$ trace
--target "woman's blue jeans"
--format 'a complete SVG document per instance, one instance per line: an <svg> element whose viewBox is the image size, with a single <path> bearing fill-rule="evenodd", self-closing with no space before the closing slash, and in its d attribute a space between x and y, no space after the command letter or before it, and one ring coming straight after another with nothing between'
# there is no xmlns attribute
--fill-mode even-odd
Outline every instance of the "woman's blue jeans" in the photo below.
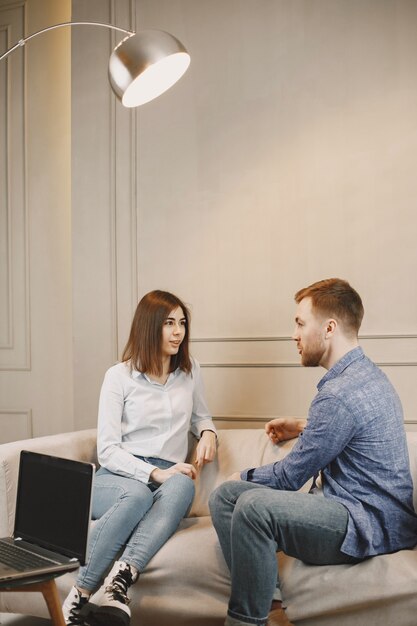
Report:
<svg viewBox="0 0 417 626"><path fill-rule="evenodd" d="M194 495L194 484L190 478L182 474L175 474L159 486L153 483L148 485L134 479L120 476L101 468L96 473L93 492L92 516L95 521L91 530L89 544L89 553L87 564L79 570L76 584L80 588L93 591L101 584L102 579L117 558L134 566L139 572L143 571L149 561L176 530L181 520L187 513L192 503ZM144 459L163 469L170 467L173 463L159 459Z"/></svg>
<svg viewBox="0 0 417 626"><path fill-rule="evenodd" d="M278 582L277 552L282 551L307 563L316 565L350 563L355 563L359 561L341 552L340 548L346 533L348 521L348 511L342 504L321 496L306 493L282 491L243 481L228 481L217 488L210 498L210 508L214 524L225 559L231 573L231 591L227 624L250 624L262 626L266 623Z"/></svg>

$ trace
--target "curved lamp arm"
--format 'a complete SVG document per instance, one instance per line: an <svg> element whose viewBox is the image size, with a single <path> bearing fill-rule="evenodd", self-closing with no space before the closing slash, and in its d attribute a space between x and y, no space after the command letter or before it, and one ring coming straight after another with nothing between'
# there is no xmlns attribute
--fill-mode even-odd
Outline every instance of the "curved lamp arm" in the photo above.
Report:
<svg viewBox="0 0 417 626"><path fill-rule="evenodd" d="M0 56L0 61L4 59L17 49L25 45L27 41L48 31L67 26L84 25L99 26L122 32L128 35L116 47L112 52L109 63L109 79L113 91L125 107L134 107L145 103L155 98L171 87L186 71L190 62L190 56L181 42L172 35L164 31L154 30L147 30L136 33L107 23L83 22L68 22L52 25L21 39L13 46Z"/></svg>
<svg viewBox="0 0 417 626"><path fill-rule="evenodd" d="M39 35L48 31L63 27L69 26L80 25L90 25L106 27L110 29L115 30L131 35L131 36L135 34L133 31L129 31L113 25L104 23L96 22L87 22L84 21L80 22L66 22L53 25L50 26L35 32L28 36L19 40L17 43L0 56L0 61L2 60L12 53L12 52L20 47L22 47L31 39Z"/></svg>

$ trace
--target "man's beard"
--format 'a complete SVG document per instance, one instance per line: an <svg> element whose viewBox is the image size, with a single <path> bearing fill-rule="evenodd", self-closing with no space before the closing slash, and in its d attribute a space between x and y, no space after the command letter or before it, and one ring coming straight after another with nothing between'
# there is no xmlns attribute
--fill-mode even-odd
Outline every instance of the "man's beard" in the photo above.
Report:
<svg viewBox="0 0 417 626"><path fill-rule="evenodd" d="M314 344L302 349L301 360L301 364L306 367L316 367L320 366L321 361L324 354L324 346L322 340L317 340Z"/></svg>

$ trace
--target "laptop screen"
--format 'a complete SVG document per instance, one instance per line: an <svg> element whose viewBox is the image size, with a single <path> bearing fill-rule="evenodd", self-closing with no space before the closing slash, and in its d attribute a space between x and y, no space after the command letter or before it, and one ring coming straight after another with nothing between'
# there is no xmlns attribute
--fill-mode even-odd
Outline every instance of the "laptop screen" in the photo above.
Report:
<svg viewBox="0 0 417 626"><path fill-rule="evenodd" d="M48 549L79 560L81 564L85 563L91 508L92 481L95 467L91 464L22 450L20 461L14 536Z"/></svg>

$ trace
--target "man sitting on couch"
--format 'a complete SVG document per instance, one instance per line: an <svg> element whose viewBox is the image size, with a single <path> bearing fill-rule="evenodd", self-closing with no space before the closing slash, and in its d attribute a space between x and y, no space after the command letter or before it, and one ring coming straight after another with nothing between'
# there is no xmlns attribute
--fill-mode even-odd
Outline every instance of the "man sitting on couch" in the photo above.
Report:
<svg viewBox="0 0 417 626"><path fill-rule="evenodd" d="M413 547L417 542L417 521L412 502L412 486L400 399L384 373L365 355L358 343L358 333L363 316L361 297L347 282L339 279L327 279L299 291L295 296L297 307L294 336L303 366L310 367L322 366L328 371L318 384L318 392L311 405L306 425L298 420L272 420L265 428L274 443L300 435L292 451L281 461L235 474L211 495L210 508L224 556L231 573L231 593L225 626L289 624L280 602L276 552L280 550L307 563L316 565L354 563L373 556ZM310 493L297 492L312 476L314 480Z"/></svg>

